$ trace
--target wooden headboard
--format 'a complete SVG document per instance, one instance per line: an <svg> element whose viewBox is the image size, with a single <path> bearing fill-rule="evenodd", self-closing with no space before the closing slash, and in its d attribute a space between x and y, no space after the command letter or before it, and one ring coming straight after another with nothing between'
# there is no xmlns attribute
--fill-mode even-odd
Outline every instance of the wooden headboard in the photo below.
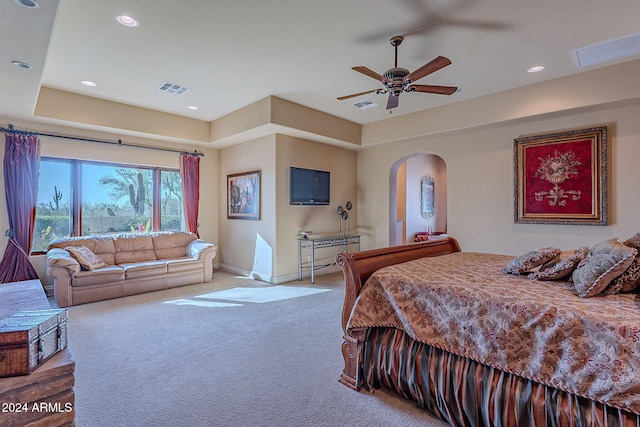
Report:
<svg viewBox="0 0 640 427"><path fill-rule="evenodd" d="M383 267L421 258L442 255L460 251L460 246L454 238L441 238L417 243L350 253L341 253L336 256L336 262L342 268L345 279L345 298L343 306L342 319L342 329L346 331L346 325L356 299L367 279L377 270Z"/></svg>

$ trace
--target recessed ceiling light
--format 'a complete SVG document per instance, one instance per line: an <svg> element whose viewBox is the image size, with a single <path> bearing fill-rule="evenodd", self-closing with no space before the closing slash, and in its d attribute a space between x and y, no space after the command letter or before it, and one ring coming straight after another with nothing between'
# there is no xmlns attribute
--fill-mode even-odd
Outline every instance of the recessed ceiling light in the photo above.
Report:
<svg viewBox="0 0 640 427"><path fill-rule="evenodd" d="M86 86L91 87L95 87L96 85L96 83L92 81L87 80L83 80L81 83Z"/></svg>
<svg viewBox="0 0 640 427"><path fill-rule="evenodd" d="M117 22L125 26L130 27L135 27L139 26L139 21L129 16L125 15L117 15L115 18Z"/></svg>
<svg viewBox="0 0 640 427"><path fill-rule="evenodd" d="M20 61L14 61L16 60L12 61L12 65L16 66L16 67L24 69L31 69L32 67L28 64L24 62Z"/></svg>
<svg viewBox="0 0 640 427"><path fill-rule="evenodd" d="M199 107L195 106L188 106L187 108L190 110L195 111L199 110Z"/></svg>
<svg viewBox="0 0 640 427"><path fill-rule="evenodd" d="M533 73L539 72L543 70L544 68L544 66L535 66L528 69L528 72Z"/></svg>
<svg viewBox="0 0 640 427"><path fill-rule="evenodd" d="M30 8L38 8L39 6L39 4L32 0L14 0L16 3L22 6Z"/></svg>

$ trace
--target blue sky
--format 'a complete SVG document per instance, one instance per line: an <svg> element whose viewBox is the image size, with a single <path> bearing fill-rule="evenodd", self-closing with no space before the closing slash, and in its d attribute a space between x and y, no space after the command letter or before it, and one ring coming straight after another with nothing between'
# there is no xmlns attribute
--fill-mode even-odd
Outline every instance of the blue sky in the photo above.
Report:
<svg viewBox="0 0 640 427"><path fill-rule="evenodd" d="M38 202L53 202L53 198L55 187L63 193L61 203L70 202L71 192L69 188L70 176L70 165L67 163L55 162L41 162L38 198ZM103 176L114 173L115 168L108 166L97 166L92 165L83 167L83 182L84 188L83 195L86 202L111 202L109 194L103 190L99 183L99 179Z"/></svg>

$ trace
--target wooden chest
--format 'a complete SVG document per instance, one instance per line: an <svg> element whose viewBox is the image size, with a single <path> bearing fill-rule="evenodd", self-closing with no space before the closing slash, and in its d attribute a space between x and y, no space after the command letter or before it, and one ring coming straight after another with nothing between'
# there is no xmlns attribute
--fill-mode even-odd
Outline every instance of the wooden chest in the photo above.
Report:
<svg viewBox="0 0 640 427"><path fill-rule="evenodd" d="M0 320L0 377L23 375L28 375L53 355L67 346L67 309L49 309L47 310L22 311Z"/></svg>

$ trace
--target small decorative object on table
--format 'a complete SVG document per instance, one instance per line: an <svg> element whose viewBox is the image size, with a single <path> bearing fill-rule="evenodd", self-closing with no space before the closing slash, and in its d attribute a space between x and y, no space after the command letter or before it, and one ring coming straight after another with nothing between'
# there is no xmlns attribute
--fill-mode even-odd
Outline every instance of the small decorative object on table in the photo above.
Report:
<svg viewBox="0 0 640 427"><path fill-rule="evenodd" d="M67 309L50 309L47 310L22 311L0 320L0 377L5 377L30 374L39 366L56 353L67 346Z"/></svg>
<svg viewBox="0 0 640 427"><path fill-rule="evenodd" d="M415 235L414 241L419 242L425 241L429 240L432 234L431 227L428 227L428 231L418 232Z"/></svg>
<svg viewBox="0 0 640 427"><path fill-rule="evenodd" d="M349 235L350 231L350 219L349 212L353 207L352 201L346 201L346 209L341 206L342 205L338 206L336 213L337 213L340 219L340 231L339 229L340 234L344 233ZM343 219L345 222L345 226L343 231L342 224Z"/></svg>

